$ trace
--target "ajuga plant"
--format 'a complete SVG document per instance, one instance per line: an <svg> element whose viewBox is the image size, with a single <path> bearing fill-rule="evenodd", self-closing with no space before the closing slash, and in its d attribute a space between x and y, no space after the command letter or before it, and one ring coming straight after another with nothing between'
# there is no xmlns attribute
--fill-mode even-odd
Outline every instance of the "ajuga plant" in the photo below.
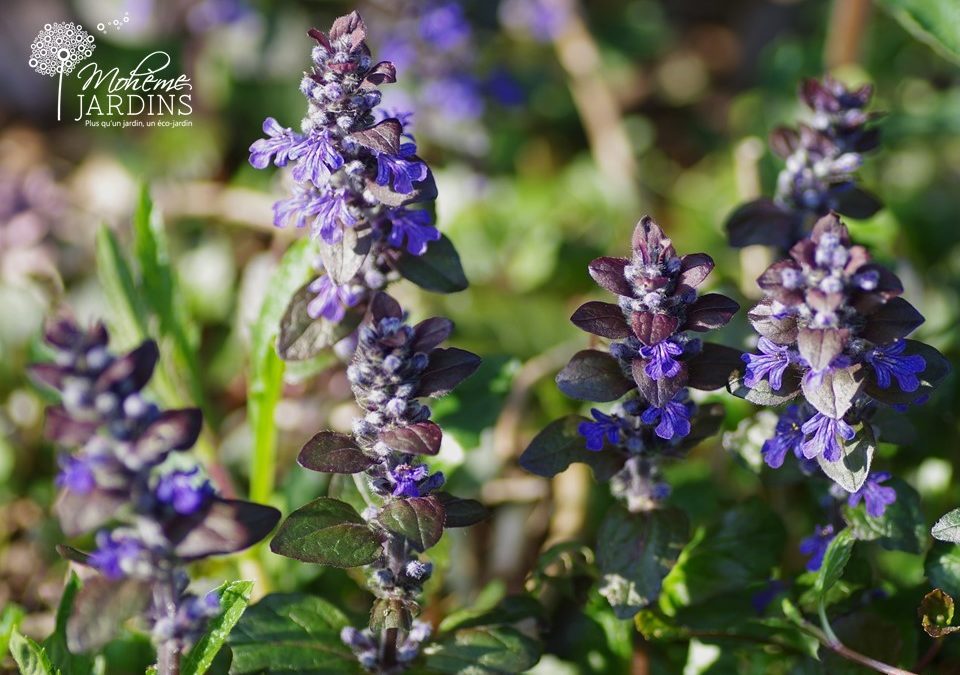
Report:
<svg viewBox="0 0 960 675"><path fill-rule="evenodd" d="M198 467L183 457L200 435L202 419L198 409L161 410L141 393L153 374L159 356L157 344L149 340L126 354L116 355L109 350L107 329L98 323L85 330L69 318L58 318L49 323L44 338L53 352L54 361L33 366L32 373L36 380L60 392L61 403L47 409L46 434L62 448L78 448L76 452L62 454L56 482L61 491L55 508L65 535L72 537L95 532L95 549L87 554L69 546L59 548L66 557L99 573L86 580L75 598L66 631L71 652L87 652L104 646L127 620L137 617L145 624L158 650L158 675L179 673L180 657L203 632L208 619L220 611L217 595L198 596L189 591L188 564L208 557L241 551L264 538L278 523L281 514L274 508L220 497Z"/></svg>
<svg viewBox="0 0 960 675"><path fill-rule="evenodd" d="M657 599L661 583L687 538L688 522L683 512L662 504L671 491L660 475L663 462L678 458L704 438L715 433L723 417L722 405L698 405L691 400L688 389L712 390L722 388L738 363L738 351L702 341L696 334L723 327L738 310L737 303L722 295L696 293L713 268L712 258L702 253L679 256L659 226L647 216L635 226L631 258L599 257L588 266L591 277L605 290L617 295L617 303L591 301L578 308L570 320L588 333L611 340L608 350L589 349L578 352L556 377L559 389L578 401L617 402L608 412L593 408L590 419L572 415L555 421L536 436L520 458L521 466L536 474L550 477L566 469L572 461L589 464L598 480L609 481L612 494L623 504L607 513L598 533L597 558L603 579L601 591L621 618L628 618Z"/></svg>
<svg viewBox="0 0 960 675"><path fill-rule="evenodd" d="M434 292L457 292L467 286L455 248L433 225L432 204L438 193L429 166L418 155L413 137L404 130L409 114L388 118L379 107L381 96L379 86L397 81L393 63L374 60L366 42L366 26L356 11L335 21L328 34L312 28L307 34L317 42L312 51L312 66L301 79L300 90L307 100L307 112L297 132L268 117L262 128L267 135L250 146L250 163L257 168L292 165L292 195L274 205L274 225L306 228L317 243L316 276L295 294L282 323L279 342L280 357L293 360L305 359L354 331L372 295L400 275Z"/></svg>
<svg viewBox="0 0 960 675"><path fill-rule="evenodd" d="M814 113L808 123L800 123L797 128L780 127L770 134L770 145L774 152L786 162L779 174L774 197L756 199L740 206L730 216L726 225L731 245L739 247L755 244L771 245L785 250L807 235L817 220L832 211L855 218L869 218L882 207L876 197L857 185L855 172L862 165L864 154L875 149L879 142L879 130L870 123L879 115L867 110L873 91L871 84L851 90L827 75L820 81L811 78L803 80L799 89L800 100Z"/></svg>
<svg viewBox="0 0 960 675"><path fill-rule="evenodd" d="M484 517L484 509L475 501L458 499L443 491L444 475L430 470L423 458L438 454L443 432L430 418L431 412L419 399L444 395L478 368L480 358L460 349L439 347L453 329L450 320L437 317L410 326L398 302L380 292L370 302L368 314L359 331L358 344L347 374L362 415L354 420L352 435L322 430L306 443L297 460L305 469L332 474L353 474L365 506L359 514L348 502L324 496L291 513L271 543L272 551L301 561L339 567L367 566L368 586L375 597L368 628L345 627L340 635L364 668L377 673L401 672L419 656L422 644L431 636L431 625L417 620L421 588L431 575L433 566L420 555L439 541L445 528L471 525Z"/></svg>
<svg viewBox="0 0 960 675"><path fill-rule="evenodd" d="M757 280L764 296L748 316L759 337L757 354L744 354L744 374L733 382L732 392L760 405L786 405L772 437L762 446L762 457L769 467L780 468L789 454L796 456L805 472L815 476L825 475L834 481L852 507L863 501L868 515L877 519L896 498L895 489L882 484L891 478L886 471L872 471L876 442L887 410L902 412L910 404L922 403L950 369L942 355L929 345L906 338L924 319L902 296L903 286L893 273L872 261L866 249L851 243L848 229L833 212L818 221L809 236L793 245L788 258L771 265ZM803 543L804 551L810 555L809 569L819 569L825 548L843 523L829 522Z"/></svg>

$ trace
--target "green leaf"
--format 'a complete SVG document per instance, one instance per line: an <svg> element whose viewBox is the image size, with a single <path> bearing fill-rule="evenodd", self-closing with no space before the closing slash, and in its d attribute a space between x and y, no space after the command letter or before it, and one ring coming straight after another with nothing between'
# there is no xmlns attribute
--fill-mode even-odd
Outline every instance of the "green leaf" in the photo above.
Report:
<svg viewBox="0 0 960 675"><path fill-rule="evenodd" d="M608 513L600 527L597 539L597 562L602 576L600 592L612 606L619 619L630 619L640 610L655 602L660 592L662 580L671 570L688 538L689 526L685 513L676 508L665 508L631 514L621 507L614 507Z"/></svg>
<svg viewBox="0 0 960 675"><path fill-rule="evenodd" d="M540 658L541 649L538 643L515 629L505 626L460 629L425 647L426 665L430 671L442 673L461 673L465 675L488 675L511 674L523 672L534 666Z"/></svg>
<svg viewBox="0 0 960 675"><path fill-rule="evenodd" d="M684 549L675 567L664 581L660 607L669 615L690 606L690 613L697 613L695 608L718 596L768 582L772 568L778 564L785 541L784 529L778 517L763 503L755 499L740 503L722 515L718 521L706 528L700 528Z"/></svg>
<svg viewBox="0 0 960 675"><path fill-rule="evenodd" d="M6 654L13 634L18 628L25 614L23 608L13 603L7 603L0 614L0 655Z"/></svg>
<svg viewBox="0 0 960 675"><path fill-rule="evenodd" d="M113 320L111 324L115 337L119 343L126 347L131 347L147 337L147 315L142 296L137 290L129 265L121 252L120 246L114 234L106 225L102 225L96 234L96 265L98 277L112 311Z"/></svg>
<svg viewBox="0 0 960 675"><path fill-rule="evenodd" d="M250 379L249 377L247 411L254 442L250 471L251 480L250 497L252 501L265 502L272 496L276 470L276 436L275 411L281 396L284 366L275 349L275 340L281 320L290 299L312 273L316 254L310 239L302 239L289 248L272 276L257 319L251 330Z"/></svg>
<svg viewBox="0 0 960 675"><path fill-rule="evenodd" d="M954 597L960 597L960 546L937 542L928 553L924 565L924 572L932 586L939 588Z"/></svg>
<svg viewBox="0 0 960 675"><path fill-rule="evenodd" d="M830 543L824 555L823 562L818 573L814 587L816 593L823 600L832 587L839 581L851 556L855 540L849 529L844 529L838 533Z"/></svg>
<svg viewBox="0 0 960 675"><path fill-rule="evenodd" d="M77 594L81 586L77 573L71 573L63 592L56 614L56 620L54 633L44 641L44 649L57 669L64 675L85 675L94 671L94 661L90 656L72 654L67 644L67 626L72 612Z"/></svg>
<svg viewBox="0 0 960 675"><path fill-rule="evenodd" d="M876 519L868 515L863 504L853 508L847 506L843 508L844 517L854 538L867 541L878 540L881 546L889 550L899 550L917 554L923 553L927 546L928 536L919 496L913 488L900 479L893 479L887 484L896 490L898 499L892 504L887 506L882 516Z"/></svg>
<svg viewBox="0 0 960 675"><path fill-rule="evenodd" d="M254 585L252 581L234 581L223 584L217 591L220 602L220 613L207 624L204 634L188 652L181 665L181 675L201 675L208 670L233 629L245 611Z"/></svg>
<svg viewBox="0 0 960 675"><path fill-rule="evenodd" d="M440 239L430 243L426 252L420 256L415 256L404 251L395 264L397 271L405 278L425 290L438 293L455 293L466 289L469 285L463 270L459 256L453 244L444 234Z"/></svg>
<svg viewBox="0 0 960 675"><path fill-rule="evenodd" d="M590 466L596 478L601 481L609 480L623 465L625 457L609 448L596 452L586 449L586 439L576 431L580 423L590 421L582 416L572 415L553 421L535 437L521 455L519 462L522 468L531 473L545 477L551 477L566 470L572 462L581 462Z"/></svg>
<svg viewBox="0 0 960 675"><path fill-rule="evenodd" d="M445 510L439 499L433 496L426 497L403 499L394 499L382 508L377 519L384 528L403 537L418 551L423 551L435 545L444 533Z"/></svg>
<svg viewBox="0 0 960 675"><path fill-rule="evenodd" d="M904 28L920 41L927 44L943 57L960 65L960 5L953 0L878 0L899 22Z"/></svg>
<svg viewBox="0 0 960 675"><path fill-rule="evenodd" d="M931 530L931 535L938 540L953 543L960 543L960 507L944 515L936 522Z"/></svg>
<svg viewBox="0 0 960 675"><path fill-rule="evenodd" d="M348 503L324 497L315 500L293 512L282 525L269 546L274 553L302 561L343 568L361 566L371 563L381 555L382 535L374 531Z"/></svg>
<svg viewBox="0 0 960 675"><path fill-rule="evenodd" d="M341 630L349 625L348 619L335 607L320 598L295 594L271 594L249 607L227 639L233 654L233 659L230 672L234 675L261 673L295 673L299 675L320 675L359 674L364 672L350 650L342 641L340 635Z"/></svg>
<svg viewBox="0 0 960 675"><path fill-rule="evenodd" d="M10 653L17 664L21 675L54 675L58 672L54 668L48 656L40 645L31 639L22 635L16 629L11 636L9 646Z"/></svg>
<svg viewBox="0 0 960 675"><path fill-rule="evenodd" d="M935 589L926 595L919 606L918 611L924 631L932 637L939 638L955 632L960 631L960 626L951 626L954 615L954 602L952 597L939 589Z"/></svg>
<svg viewBox="0 0 960 675"><path fill-rule="evenodd" d="M842 451L840 459L833 461L826 460L822 454L818 455L817 460L824 473L842 488L848 492L853 493L860 489L866 481L871 466L876 444L871 427L867 424L861 424L855 437L849 442L838 439L842 445Z"/></svg>

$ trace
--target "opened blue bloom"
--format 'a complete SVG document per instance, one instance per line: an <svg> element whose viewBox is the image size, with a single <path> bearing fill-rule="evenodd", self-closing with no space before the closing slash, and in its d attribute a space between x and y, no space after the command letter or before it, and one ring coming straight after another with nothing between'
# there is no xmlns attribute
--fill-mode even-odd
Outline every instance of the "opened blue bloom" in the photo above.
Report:
<svg viewBox="0 0 960 675"><path fill-rule="evenodd" d="M823 527L817 526L813 534L801 541L799 549L802 554L810 556L806 564L806 569L811 572L819 570L822 565L824 556L829 545L836 535L832 525L828 525Z"/></svg>
<svg viewBox="0 0 960 675"><path fill-rule="evenodd" d="M654 380L658 380L672 378L680 372L681 364L673 357L680 356L683 352L683 347L670 340L665 340L652 345L640 347L639 352L640 356L648 360L644 367L644 372Z"/></svg>
<svg viewBox="0 0 960 675"><path fill-rule="evenodd" d="M867 513L872 517L878 518L882 516L887 506L895 502L897 497L895 489L880 484L890 479L891 474L887 472L875 472L870 474L860 489L848 496L848 504L851 508L856 507L862 500L865 504Z"/></svg>
<svg viewBox="0 0 960 675"><path fill-rule="evenodd" d="M189 471L176 470L161 477L154 491L154 496L159 504L171 507L177 514L185 516L194 514L205 508L214 494L214 489L209 481L200 476L199 469L195 467Z"/></svg>
<svg viewBox="0 0 960 675"><path fill-rule="evenodd" d="M590 409L595 422L584 421L578 425L578 433L586 439L586 449L593 451L601 451L606 441L615 446L619 442L620 430L619 419L615 416L605 414L596 409Z"/></svg>
<svg viewBox="0 0 960 675"><path fill-rule="evenodd" d="M433 226L430 214L425 210L411 210L401 207L389 211L387 216L392 225L388 238L389 245L399 249L403 247L406 240L406 250L413 255L421 255L425 253L430 242L439 240L441 236L438 230Z"/></svg>
<svg viewBox="0 0 960 675"><path fill-rule="evenodd" d="M91 566L97 569L107 578L111 580L118 580L126 577L132 572L136 563L144 558L146 547L141 541L131 536L116 532L100 531L96 536L97 549L90 554L88 561Z"/></svg>
<svg viewBox="0 0 960 675"><path fill-rule="evenodd" d="M299 159L292 173L295 180L300 182L309 180L319 187L326 183L332 173L344 165L344 159L331 140L329 131L325 129L305 137L295 149L296 155Z"/></svg>
<svg viewBox="0 0 960 675"><path fill-rule="evenodd" d="M414 190L413 182L425 180L428 174L428 170L426 164L419 160L410 158L415 157L416 145L412 143L404 143L400 145L398 156L385 153L377 154L378 171L376 181L380 185L386 186L390 184L396 193L407 194Z"/></svg>
<svg viewBox="0 0 960 675"><path fill-rule="evenodd" d="M691 413L691 407L684 402L685 392L681 391L674 399L661 408L653 406L646 409L641 416L641 422L650 425L659 422L655 429L656 435L662 439L669 440L675 437L683 438L690 433L691 425L689 420Z"/></svg>
<svg viewBox="0 0 960 675"><path fill-rule="evenodd" d="M96 483L92 459L81 456L73 456L66 454L61 454L58 458L58 463L60 467L60 471L56 478L55 484L77 494L87 494L95 489Z"/></svg>
<svg viewBox="0 0 960 675"><path fill-rule="evenodd" d="M765 463L772 468L776 469L782 466L788 452L792 451L795 455L800 456L800 450L804 437L802 428L805 418L798 405L789 405L782 414L777 423L774 436L765 441L761 449L761 454Z"/></svg>
<svg viewBox="0 0 960 675"><path fill-rule="evenodd" d="M351 227L359 221L349 207L345 190L322 192L311 207L311 211L315 213L316 217L313 226L314 233L319 235L322 240L329 244L337 243L342 239L344 227Z"/></svg>
<svg viewBox="0 0 960 675"><path fill-rule="evenodd" d="M341 321L345 315L347 308L356 306L364 296L363 289L349 285L336 285L328 275L322 275L309 285L308 290L316 294L314 298L307 304L307 314L315 320L321 316L332 322L337 323Z"/></svg>
<svg viewBox="0 0 960 675"><path fill-rule="evenodd" d="M303 137L290 129L283 127L272 117L267 117L263 123L262 128L268 138L256 140L249 148L250 155L249 160L251 165L258 169L266 168L272 160L277 167L283 167L290 161L297 158L302 148Z"/></svg>
<svg viewBox="0 0 960 675"><path fill-rule="evenodd" d="M907 346L905 340L898 340L885 346L877 347L865 354L866 361L873 367L879 388L887 389L891 383L891 378L895 378L901 390L905 392L913 392L917 390L920 384L917 375L925 370L926 363L923 357L919 355L902 356Z"/></svg>
<svg viewBox="0 0 960 675"><path fill-rule="evenodd" d="M423 464L415 465L401 464L388 471L387 477L394 487L392 492L393 496L398 496L414 498L424 495L442 486L444 482L444 477L442 473L438 472L431 475L427 466Z"/></svg>
<svg viewBox="0 0 960 675"><path fill-rule="evenodd" d="M320 193L309 187L298 184L293 187L292 194L289 198L277 201L273 204L274 224L278 227L283 227L292 222L296 228L301 229L307 225L308 218L316 215L319 204Z"/></svg>
<svg viewBox="0 0 960 675"><path fill-rule="evenodd" d="M838 440L838 436L847 442L855 438L855 430L848 424L841 419L835 419L818 412L800 427L803 433L808 437L801 446L802 455L807 459L813 459L822 454L825 460L832 462L840 460L842 452L842 445Z"/></svg>
<svg viewBox="0 0 960 675"><path fill-rule="evenodd" d="M746 364L746 370L744 378L744 385L753 388L762 380L769 379L770 386L774 391L781 390L783 374L794 359L791 353L791 347L787 345L779 345L762 336L757 344L761 354L743 354L741 358Z"/></svg>

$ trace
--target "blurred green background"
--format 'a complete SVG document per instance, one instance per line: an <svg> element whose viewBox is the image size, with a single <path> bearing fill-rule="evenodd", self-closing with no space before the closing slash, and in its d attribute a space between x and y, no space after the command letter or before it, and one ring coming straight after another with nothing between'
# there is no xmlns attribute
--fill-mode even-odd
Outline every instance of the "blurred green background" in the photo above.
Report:
<svg viewBox="0 0 960 675"><path fill-rule="evenodd" d="M117 321L118 308L105 296L96 254L97 228L104 222L128 251L139 185L146 182L162 216L189 341L199 352L195 373L164 340L169 396L187 403L203 398L209 428L202 459L225 470L222 487L246 493L253 445L245 411L250 333L271 271L297 233L272 228L270 206L286 190L280 170L254 171L245 159L266 115L296 127L305 107L297 87L312 44L304 32L356 7L368 23L375 56L397 60L400 81L384 94L387 108L413 109L417 144L438 178L438 224L460 250L471 288L451 296L430 296L402 281L391 288L416 318L447 314L458 326L451 342L482 354L485 366L456 395L438 402L435 416L451 438L438 459L459 494L481 498L495 513L484 526L448 533L434 557L439 563L428 604L434 620L467 601L521 589L543 545L570 539L588 540L609 497L575 466L551 483L522 473L515 460L529 438L551 418L580 408L554 389L553 375L588 339L567 318L584 299L603 297L585 271L593 256L626 254L632 225L644 214L654 215L682 252L706 251L718 264L707 285L749 305L763 252L727 248L721 225L735 204L772 189L780 162L766 151L765 134L804 115L795 95L798 79L831 71L848 84L874 83L884 142L861 171L863 185L882 197L887 207L867 222L850 222L855 236L903 278L907 297L928 319L917 334L956 362L960 326L960 97L958 65L913 37L885 7L858 0L589 0L460 0L460 21L439 43L422 29L425 19L444 2L373 0L358 2L213 0L5 0L0 17L0 602L23 605L27 634L47 634L67 566L53 550L62 537L50 515L57 451L41 439L44 395L25 379L24 365L38 357L38 331L49 309L65 301L80 317ZM151 50L165 50L193 81L192 127L105 129L69 122L79 83L64 81L65 122L55 122L56 82L28 69L29 44L45 22L77 20L96 37L95 62L129 69ZM813 528L819 494L787 471L775 475L724 449L716 437L671 469L672 499L698 523L737 500L758 494L774 506L788 530L784 569L802 568L795 542ZM295 468L294 455L315 429L348 427L353 402L342 368L332 358L289 369L276 415L280 446L274 503L287 511L326 489L322 479ZM953 470L957 457L956 377L951 377L929 404L910 413L918 431L909 445L881 447L881 462L919 489L928 521L960 503ZM262 552L202 569L212 586L219 577L255 576L263 591L301 589L326 595L361 617L369 600L344 572L294 564ZM578 638L558 636L542 672L620 672L630 658L630 636L617 654L586 631ZM889 553L879 559L890 584L926 592L922 556ZM742 312L718 339L746 349L750 332ZM728 431L755 411L750 405L719 392L728 409ZM602 623L602 602L583 615L614 644L617 627ZM116 658L116 672L136 671L143 646ZM668 648L642 650L655 666L676 657Z"/></svg>

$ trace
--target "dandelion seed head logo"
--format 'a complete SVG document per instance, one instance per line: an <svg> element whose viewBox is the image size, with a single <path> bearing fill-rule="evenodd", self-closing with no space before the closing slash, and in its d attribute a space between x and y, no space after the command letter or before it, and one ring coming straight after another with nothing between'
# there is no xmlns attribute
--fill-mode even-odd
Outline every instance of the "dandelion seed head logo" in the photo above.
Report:
<svg viewBox="0 0 960 675"><path fill-rule="evenodd" d="M60 118L60 104L63 75L69 75L80 62L90 57L96 47L93 36L79 25L72 22L47 23L36 37L31 46L31 55L27 64L40 75L59 76L58 95L58 121Z"/></svg>

